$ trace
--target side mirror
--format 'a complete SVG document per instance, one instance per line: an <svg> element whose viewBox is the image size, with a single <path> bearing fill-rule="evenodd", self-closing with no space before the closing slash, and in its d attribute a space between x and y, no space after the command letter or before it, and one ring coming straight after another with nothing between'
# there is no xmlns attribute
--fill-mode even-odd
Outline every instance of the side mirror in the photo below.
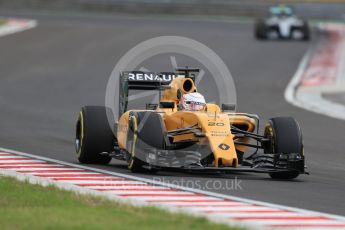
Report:
<svg viewBox="0 0 345 230"><path fill-rule="evenodd" d="M174 109L175 107L175 103L173 102L160 102L160 108L169 108Z"/></svg>
<svg viewBox="0 0 345 230"><path fill-rule="evenodd" d="M236 105L234 104L223 104L221 105L221 109L224 113L225 112L235 111L236 107Z"/></svg>

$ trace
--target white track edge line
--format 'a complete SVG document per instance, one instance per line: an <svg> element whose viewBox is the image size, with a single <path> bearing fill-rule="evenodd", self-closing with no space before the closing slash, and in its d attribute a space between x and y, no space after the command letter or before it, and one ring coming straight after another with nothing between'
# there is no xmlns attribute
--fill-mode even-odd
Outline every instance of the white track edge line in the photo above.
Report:
<svg viewBox="0 0 345 230"><path fill-rule="evenodd" d="M248 229L257 230L263 230L268 228L257 227L257 224L251 223L247 223L230 218L222 216L214 215L207 213L203 213L198 210L193 209L189 208L183 208L164 204L150 203L144 201L139 199L127 197L122 197L118 195L101 191L94 190L72 184L66 183L45 178L24 173L19 173L15 171L9 170L0 170L0 176L6 176L15 178L20 181L24 181L31 184L35 184L40 185L44 187L52 185L60 189L77 193L83 195L90 195L98 197L102 197L114 202L131 205L137 207L155 207L166 211L170 213L183 214L194 217L203 217L214 223L224 224L228 225L232 227L244 227ZM0 149L2 152L3 150L1 147Z"/></svg>
<svg viewBox="0 0 345 230"><path fill-rule="evenodd" d="M288 84L284 93L285 100L292 104L298 107L303 108L304 105L303 104L296 101L296 91L298 88L300 84L300 79L301 81L302 76L310 58L312 52L312 48L309 48L301 60L299 65L295 73Z"/></svg>
<svg viewBox="0 0 345 230"><path fill-rule="evenodd" d="M300 82L303 74L306 68L312 52L312 48L311 46L303 57L298 67L298 68L285 90L284 95L286 101L295 106L309 111L336 119L345 120L345 116L343 112L345 109L344 105L327 100L322 97L322 90L317 90L313 93L317 94L319 100L316 107L315 102L311 104L308 98L303 98L303 95L307 95L309 92L303 92L303 88L300 87ZM344 62L344 58L342 55L340 66ZM301 89L300 92L297 91Z"/></svg>
<svg viewBox="0 0 345 230"><path fill-rule="evenodd" d="M296 208L283 205L281 205L265 202L259 201L227 195L206 191L174 185L172 184L163 183L148 179L138 177L109 171L80 165L75 164L53 159L45 157L39 156L34 155L18 151L4 148L0 148L0 151L2 151L20 155L43 160L53 162L70 166L78 168L86 169L92 171L121 177L149 183L172 188L193 192L210 196L223 199L228 199L241 202L260 205L269 207L274 208L287 210L289 211L302 213L312 215L321 215L330 218L345 222L345 216L343 216L315 211L308 210L300 208Z"/></svg>
<svg viewBox="0 0 345 230"><path fill-rule="evenodd" d="M16 20L15 18L8 18L8 23L7 21L4 25L0 26L0 37L9 35L27 30L35 28L37 25L38 24L36 20L28 19L19 19L25 21L26 21L27 25L25 27L23 26L15 25L11 25L11 21Z"/></svg>

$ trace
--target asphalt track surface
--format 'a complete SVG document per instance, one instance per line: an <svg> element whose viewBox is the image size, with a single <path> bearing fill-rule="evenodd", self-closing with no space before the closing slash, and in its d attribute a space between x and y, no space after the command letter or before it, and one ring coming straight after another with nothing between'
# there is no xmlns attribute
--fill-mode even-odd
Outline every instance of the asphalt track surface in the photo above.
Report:
<svg viewBox="0 0 345 230"><path fill-rule="evenodd" d="M0 38L0 146L69 162L78 163L74 154L74 130L76 115L82 105L89 104L103 105L107 80L115 64L125 52L140 42L156 36L167 35L176 35L188 37L200 41L215 51L229 67L235 80L237 91L239 111L259 114L262 120L281 115L290 115L299 120L304 134L304 140L307 162L311 175L303 175L293 181L274 181L264 174L201 175L166 172L162 172L157 175L135 175L142 177L158 179L191 186L194 181L194 187L231 195L336 214L345 215L345 192L344 122L313 113L294 107L286 102L283 95L285 88L298 66L300 60L310 45L305 42L258 42L253 37L253 24L224 21L212 21L180 18L146 17L119 15L107 16L66 14L58 15L31 13L6 12L2 11L0 15L35 18L40 24L34 29ZM208 181L216 181L224 187L236 178L240 181L241 190L212 188ZM93 166L111 171L129 173L122 162L112 161L110 166Z"/></svg>

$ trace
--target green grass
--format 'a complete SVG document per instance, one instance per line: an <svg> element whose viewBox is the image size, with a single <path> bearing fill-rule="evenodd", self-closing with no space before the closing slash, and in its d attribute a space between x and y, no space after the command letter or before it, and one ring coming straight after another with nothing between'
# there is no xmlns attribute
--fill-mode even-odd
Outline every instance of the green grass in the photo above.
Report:
<svg viewBox="0 0 345 230"><path fill-rule="evenodd" d="M225 225L212 223L203 218L198 218L180 214L172 214L153 207L137 207L116 203L99 197L78 195L72 192L60 190L54 186L44 187L40 186L18 181L13 178L5 177L0 177L0 227L2 230L9 229L108 229L119 229L123 230L132 229L146 230L163 229L167 230L190 229L202 230L241 229L243 228L231 228Z"/></svg>
<svg viewBox="0 0 345 230"><path fill-rule="evenodd" d="M6 23L6 20L1 18L0 19L0 26Z"/></svg>

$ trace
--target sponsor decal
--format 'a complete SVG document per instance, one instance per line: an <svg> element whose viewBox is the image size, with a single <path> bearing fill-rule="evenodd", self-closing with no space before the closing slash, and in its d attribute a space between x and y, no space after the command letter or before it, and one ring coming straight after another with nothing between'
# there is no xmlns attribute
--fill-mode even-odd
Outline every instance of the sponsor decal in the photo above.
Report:
<svg viewBox="0 0 345 230"><path fill-rule="evenodd" d="M126 125L121 125L119 124L117 128L117 131L122 132L127 132L128 130L128 126Z"/></svg>
<svg viewBox="0 0 345 230"><path fill-rule="evenodd" d="M129 72L131 73L128 73L128 79L131 81L155 81L170 82L176 78L177 76L177 75L170 73L172 74L159 74L147 72L133 73Z"/></svg>
<svg viewBox="0 0 345 230"><path fill-rule="evenodd" d="M223 150L227 150L231 147L230 146L224 143L221 143L218 147Z"/></svg>
<svg viewBox="0 0 345 230"><path fill-rule="evenodd" d="M214 130L212 131L211 132L211 136L225 136L223 137L228 136L228 132L224 131Z"/></svg>
<svg viewBox="0 0 345 230"><path fill-rule="evenodd" d="M227 135L228 134L216 133L212 133L211 136L213 136L218 137L216 136L221 137L226 137Z"/></svg>

